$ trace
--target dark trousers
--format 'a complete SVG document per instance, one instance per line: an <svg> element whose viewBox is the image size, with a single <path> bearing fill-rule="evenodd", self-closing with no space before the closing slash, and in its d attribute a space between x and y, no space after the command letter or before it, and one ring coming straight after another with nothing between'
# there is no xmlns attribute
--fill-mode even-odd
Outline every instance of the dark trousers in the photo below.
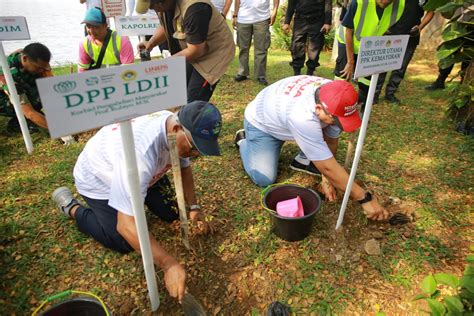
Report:
<svg viewBox="0 0 474 316"><path fill-rule="evenodd" d="M212 95L217 84L211 85L209 83L190 63L186 63L187 92L187 99L188 103L198 100L205 101L209 101Z"/></svg>
<svg viewBox="0 0 474 316"><path fill-rule="evenodd" d="M132 251L133 249L129 244L117 231L117 217L118 211L108 205L108 200L99 200L90 198L83 196L89 207L89 209L81 205L77 210L75 214L75 219L79 230L83 233L89 235L104 246L121 253L127 253ZM145 204L150 211L165 221L170 222L178 219L175 202L172 189L168 179L165 175L159 181L149 188L145 200Z"/></svg>
<svg viewBox="0 0 474 316"><path fill-rule="evenodd" d="M455 64L454 64L444 69L440 68L439 67L439 72L438 77L436 81L436 83L445 85L444 84L447 78L451 72L454 67ZM465 72L468 67L469 63L470 62L462 62L461 65L461 71L464 72ZM461 78L461 82L463 79L464 73Z"/></svg>
<svg viewBox="0 0 474 316"><path fill-rule="evenodd" d="M414 42L412 45L409 41L402 63L402 67L400 69L392 71L387 84L385 92L385 96L393 96L398 89L400 84L404 77L408 66L415 52L416 48L418 44ZM377 99L381 92L387 73L381 73L378 80L374 99Z"/></svg>
<svg viewBox="0 0 474 316"><path fill-rule="evenodd" d="M305 60L305 51L307 48L308 59L306 63L307 68L314 71L319 65L319 56L324 44L324 34L320 32L323 25L323 20L317 21L300 17L301 18L295 17L292 37L291 48L292 62L289 64L295 69L299 69L303 68Z"/></svg>
<svg viewBox="0 0 474 316"><path fill-rule="evenodd" d="M341 74L347 63L346 46L340 43L338 45L338 56L336 60L336 63L334 71L335 79L342 79ZM367 77L361 78L358 81L358 89L359 87L358 96L358 102L363 103L362 108L364 108L368 93L370 82L371 76ZM354 54L354 62L355 60L354 68L357 61L358 54Z"/></svg>

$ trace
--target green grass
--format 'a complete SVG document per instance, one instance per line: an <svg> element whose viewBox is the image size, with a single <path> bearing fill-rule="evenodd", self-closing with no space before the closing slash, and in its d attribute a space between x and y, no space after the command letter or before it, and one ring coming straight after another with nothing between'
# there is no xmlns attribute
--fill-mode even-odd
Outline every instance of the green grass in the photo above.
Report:
<svg viewBox="0 0 474 316"><path fill-rule="evenodd" d="M291 306L297 315L370 314L381 308L389 314L412 314L413 308L409 302L418 289L418 282L429 272L461 272L463 260L473 239L472 228L472 209L474 140L455 133L444 114L447 96L442 92L426 93L422 88L435 78L436 63L432 54L419 51L416 56L398 95L404 102L400 107L382 103L374 106L357 177L385 203L391 195L402 200L401 208L416 213L416 221L410 227L392 227L387 224L375 224L366 220L356 203L349 203L343 231L336 234L334 228L342 196L337 203L324 203L309 237L298 243L288 243L271 234L269 217L260 204L260 189L253 185L243 171L233 141L234 132L241 128L245 106L263 88L252 79L236 84L232 78L237 73L237 59L220 82L212 100L219 107L224 119L221 140L222 158L200 157L193 162L198 197L205 211L217 218L219 231L215 236L193 238L196 254L186 253L177 230L149 215L149 227L160 243L186 266L189 291L197 297L211 313L218 308L221 315L263 315L271 302L278 300ZM49 198L53 190L62 185L73 187L72 171L76 159L92 132L81 136L78 143L67 147L49 139L46 132L33 134L34 154L26 154L22 137L5 135L6 118L0 116L0 205L2 212L0 223L0 315L27 315L46 297L67 289L91 291L100 295L117 315L143 314L149 307L141 259L138 254L121 255L105 249L78 231L73 222L60 216ZM298 150L294 144L286 144L282 150L278 181L295 182L314 187L318 179L292 172L287 165ZM272 50L268 60L267 79L274 82L291 74L289 51ZM178 315L181 309L165 292L161 272L157 272L162 303L161 314ZM381 235L382 256L366 256L362 245L378 231ZM323 53L317 75L332 78L332 67L328 53ZM347 135L342 135L337 159L344 162ZM67 65L59 71L69 73Z"/></svg>

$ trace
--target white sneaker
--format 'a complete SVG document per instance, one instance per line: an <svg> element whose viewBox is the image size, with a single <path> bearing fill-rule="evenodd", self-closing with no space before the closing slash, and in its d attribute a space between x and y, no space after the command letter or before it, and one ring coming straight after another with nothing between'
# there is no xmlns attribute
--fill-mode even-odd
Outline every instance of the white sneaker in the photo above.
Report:
<svg viewBox="0 0 474 316"><path fill-rule="evenodd" d="M76 205L79 205L79 202L75 199L74 199L71 191L66 187L59 187L53 192L52 197L52 198L59 210L67 216L71 217L70 212L71 208Z"/></svg>
<svg viewBox="0 0 474 316"><path fill-rule="evenodd" d="M74 138L74 137L70 136L72 135L69 135L61 137L62 142L63 140L64 145L68 145L73 144L76 142Z"/></svg>

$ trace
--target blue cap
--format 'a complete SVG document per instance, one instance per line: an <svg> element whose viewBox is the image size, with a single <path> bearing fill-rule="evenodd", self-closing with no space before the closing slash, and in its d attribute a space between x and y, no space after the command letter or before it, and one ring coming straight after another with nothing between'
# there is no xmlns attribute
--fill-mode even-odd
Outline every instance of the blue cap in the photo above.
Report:
<svg viewBox="0 0 474 316"><path fill-rule="evenodd" d="M88 24L96 26L102 25L107 23L106 18L104 14L99 8L95 7L87 10L83 21L81 24Z"/></svg>
<svg viewBox="0 0 474 316"><path fill-rule="evenodd" d="M219 145L217 139L221 130L222 121L220 112L213 104L203 101L195 101L183 106L178 113L178 118L182 126L190 132L194 143L201 154L206 155L218 156L220 153Z"/></svg>

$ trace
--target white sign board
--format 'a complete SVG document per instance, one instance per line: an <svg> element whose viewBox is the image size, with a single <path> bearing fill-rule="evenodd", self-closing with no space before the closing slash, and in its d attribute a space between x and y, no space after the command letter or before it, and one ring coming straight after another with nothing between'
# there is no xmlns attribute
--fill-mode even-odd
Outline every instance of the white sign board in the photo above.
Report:
<svg viewBox="0 0 474 316"><path fill-rule="evenodd" d="M120 16L115 18L115 22L116 28L117 33L122 36L132 36L149 35L153 35L160 24L158 16L145 15L141 16Z"/></svg>
<svg viewBox="0 0 474 316"><path fill-rule="evenodd" d="M184 57L172 57L161 60L88 71L78 74L37 79L37 84L44 109L51 137L55 138L130 119L150 113L187 104L185 61Z"/></svg>
<svg viewBox="0 0 474 316"><path fill-rule="evenodd" d="M102 8L106 17L108 18L117 16L121 16L125 15L126 11L126 9L125 0L102 0Z"/></svg>
<svg viewBox="0 0 474 316"><path fill-rule="evenodd" d="M0 16L0 41L15 40L29 40L30 36L26 20L26 18L21 16Z"/></svg>
<svg viewBox="0 0 474 316"><path fill-rule="evenodd" d="M389 36L363 37L361 40L354 77L356 78L363 77L377 73L382 73L401 68L404 55L406 51L407 44L409 39L409 35L393 35Z"/></svg>

